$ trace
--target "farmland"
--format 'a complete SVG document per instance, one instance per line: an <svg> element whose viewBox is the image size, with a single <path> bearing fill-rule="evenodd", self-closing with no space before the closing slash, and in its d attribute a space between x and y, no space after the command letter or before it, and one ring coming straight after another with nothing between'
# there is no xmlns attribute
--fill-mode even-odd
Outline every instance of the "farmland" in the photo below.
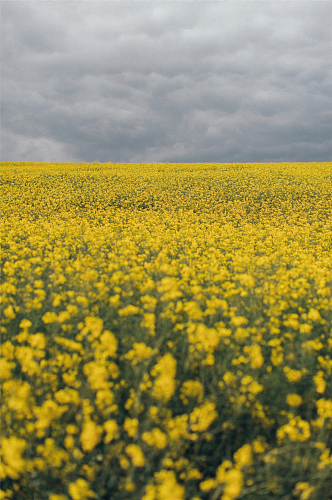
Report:
<svg viewBox="0 0 332 500"><path fill-rule="evenodd" d="M327 500L332 498L332 163L220 164L91 164L1 163L1 392L1 499L38 500L260 500Z"/></svg>

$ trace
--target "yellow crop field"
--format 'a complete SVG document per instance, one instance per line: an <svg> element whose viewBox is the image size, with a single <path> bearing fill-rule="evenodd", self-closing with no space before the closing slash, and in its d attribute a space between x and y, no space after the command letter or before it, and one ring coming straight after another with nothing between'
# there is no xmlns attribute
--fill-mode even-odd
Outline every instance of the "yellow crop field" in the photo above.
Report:
<svg viewBox="0 0 332 500"><path fill-rule="evenodd" d="M1 499L36 500L327 500L332 498L332 163L220 164L66 164L2 162L1 167L1 438Z"/></svg>

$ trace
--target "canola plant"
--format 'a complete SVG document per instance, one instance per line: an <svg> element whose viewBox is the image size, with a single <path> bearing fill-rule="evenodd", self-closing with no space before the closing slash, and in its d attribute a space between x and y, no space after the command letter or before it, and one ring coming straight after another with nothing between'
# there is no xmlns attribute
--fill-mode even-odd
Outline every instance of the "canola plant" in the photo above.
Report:
<svg viewBox="0 0 332 500"><path fill-rule="evenodd" d="M328 500L332 498L332 167L331 163L226 164L65 164L1 163L1 400L1 500L236 500Z"/></svg>

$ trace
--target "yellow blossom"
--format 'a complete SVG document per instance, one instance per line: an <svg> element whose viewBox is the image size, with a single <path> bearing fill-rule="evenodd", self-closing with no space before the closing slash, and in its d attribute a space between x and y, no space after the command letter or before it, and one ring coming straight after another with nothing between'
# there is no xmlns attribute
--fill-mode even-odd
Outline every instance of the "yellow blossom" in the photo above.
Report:
<svg viewBox="0 0 332 500"><path fill-rule="evenodd" d="M125 359L132 360L132 364L136 364L140 361L147 359L151 357L153 353L153 349L142 342L140 343L135 342L133 345L133 349L132 349L126 353L125 358Z"/></svg>
<svg viewBox="0 0 332 500"><path fill-rule="evenodd" d="M245 346L244 348L244 352L249 354L251 362L251 367L255 369L256 368L260 368L263 364L264 363L264 359L262 355L260 346L258 344L250 346Z"/></svg>
<svg viewBox="0 0 332 500"><path fill-rule="evenodd" d="M32 322L30 320L24 319L20 322L20 328L24 328L22 329L28 328L32 326Z"/></svg>
<svg viewBox="0 0 332 500"><path fill-rule="evenodd" d="M83 451L88 452L93 450L98 444L101 440L103 429L102 427L97 425L94 421L90 420L86 420L83 425L82 432L80 438L81 443Z"/></svg>
<svg viewBox="0 0 332 500"><path fill-rule="evenodd" d="M236 498L240 493L242 489L243 483L243 476L241 471L237 469L230 469L226 474L226 485L223 494L221 498L223 500L232 500Z"/></svg>
<svg viewBox="0 0 332 500"><path fill-rule="evenodd" d="M129 444L131 445L126 446L125 451L131 458L133 463L136 467L143 467L145 464L145 460L144 455L141 449L138 445L134 444Z"/></svg>
<svg viewBox="0 0 332 500"><path fill-rule="evenodd" d="M299 370L290 369L289 367L285 366L283 369L284 372L289 382L297 382L302 379L303 373L303 372Z"/></svg>
<svg viewBox="0 0 332 500"><path fill-rule="evenodd" d="M155 474L157 481L157 496L158 500L170 500L170 498L173 500L184 500L185 496L185 488L177 483L175 473L172 471L161 470L161 471Z"/></svg>
<svg viewBox="0 0 332 500"><path fill-rule="evenodd" d="M192 431L197 432L201 432L205 431L218 416L216 409L215 411L216 406L215 403L209 402L205 402L202 406L194 408L194 409L190 415L189 419L191 424Z"/></svg>
<svg viewBox="0 0 332 500"><path fill-rule="evenodd" d="M216 488L217 484L218 484L217 481L211 478L212 479L208 479L200 483L200 489L205 492L205 491L209 491L212 489Z"/></svg>
<svg viewBox="0 0 332 500"><path fill-rule="evenodd" d="M117 425L116 421L111 419L112 420L109 420L104 423L104 428L106 432L106 435L104 439L105 444L107 444L112 441L116 437L118 429L118 425Z"/></svg>
<svg viewBox="0 0 332 500"><path fill-rule="evenodd" d="M324 372L320 370L313 378L316 387L316 391L320 394L323 394L325 391L326 387L326 383L323 377L324 377Z"/></svg>
<svg viewBox="0 0 332 500"><path fill-rule="evenodd" d="M175 389L175 380L174 380L176 373L176 361L171 354L167 353L162 357L160 359L154 367L151 373L154 376L158 375L154 383L153 391L152 393L155 398L161 400L166 401L170 399L174 393Z"/></svg>
<svg viewBox="0 0 332 500"><path fill-rule="evenodd" d="M100 337L100 342L102 347L106 352L108 356L112 357L116 357L116 353L118 344L118 342L114 334L107 330L105 330Z"/></svg>
<svg viewBox="0 0 332 500"><path fill-rule="evenodd" d="M233 457L237 467L242 467L246 465L248 465L252 463L252 454L251 447L249 444L245 444L247 445L244 445L239 449L235 452Z"/></svg>
<svg viewBox="0 0 332 500"><path fill-rule="evenodd" d="M16 316L12 305L10 305L4 309L3 312L4 316L10 319L14 319Z"/></svg>
<svg viewBox="0 0 332 500"><path fill-rule="evenodd" d="M142 498L140 499L143 500L156 500L156 487L153 485L147 485L145 490L146 492Z"/></svg>
<svg viewBox="0 0 332 500"><path fill-rule="evenodd" d="M303 401L301 396L297 394L288 394L286 398L287 403L291 406L296 407L301 405Z"/></svg>
<svg viewBox="0 0 332 500"><path fill-rule="evenodd" d="M332 419L332 399L326 399L320 398L317 402L316 400L317 411L319 416L325 419L327 418Z"/></svg>
<svg viewBox="0 0 332 500"><path fill-rule="evenodd" d="M167 443L167 435L160 430L161 429L154 427L151 432L145 432L142 434L142 438L147 444L151 446L155 446L158 449L163 449L166 447Z"/></svg>
<svg viewBox="0 0 332 500"><path fill-rule="evenodd" d="M309 312L308 313L308 319L312 320L313 321L317 321L321 320L321 316L318 310L314 308L310 308Z"/></svg>
<svg viewBox="0 0 332 500"><path fill-rule="evenodd" d="M135 315L138 313L139 309L137 306L131 305L129 305L122 309L119 309L118 313L120 316L124 316Z"/></svg>
<svg viewBox="0 0 332 500"><path fill-rule="evenodd" d="M134 437L137 433L138 425L139 423L137 419L136 418L132 419L127 417L124 422L124 428L127 433L129 437Z"/></svg>
<svg viewBox="0 0 332 500"><path fill-rule="evenodd" d="M313 493L315 488L311 486L308 482L298 482L295 486L293 493L294 495L299 497L300 500L308 500L311 498L311 494Z"/></svg>
<svg viewBox="0 0 332 500"><path fill-rule="evenodd" d="M45 324L48 324L59 321L58 320L58 317L56 313L54 312L48 311L50 312L47 312L43 315L42 320Z"/></svg>
<svg viewBox="0 0 332 500"><path fill-rule="evenodd" d="M189 403L189 398L192 397L197 398L197 402L200 403L202 402L203 394L203 388L202 384L198 381L194 380L188 380L183 383L181 389L180 393L180 397L185 405Z"/></svg>
<svg viewBox="0 0 332 500"><path fill-rule="evenodd" d="M95 495L93 491L89 489L89 483L80 477L76 482L70 484L68 488L68 491L70 495L73 500L88 500L88 498L94 498Z"/></svg>
<svg viewBox="0 0 332 500"><path fill-rule="evenodd" d="M3 437L1 443L2 467L0 475L0 479L4 479L7 477L14 479L18 479L20 475L24 472L25 468L25 460L21 457L26 448L27 444L25 440L17 438L18 437L12 436L8 438Z"/></svg>

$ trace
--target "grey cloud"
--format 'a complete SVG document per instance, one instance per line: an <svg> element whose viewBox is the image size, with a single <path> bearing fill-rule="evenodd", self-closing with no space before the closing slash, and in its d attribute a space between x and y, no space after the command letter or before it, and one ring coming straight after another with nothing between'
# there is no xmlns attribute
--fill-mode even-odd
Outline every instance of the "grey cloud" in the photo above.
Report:
<svg viewBox="0 0 332 500"><path fill-rule="evenodd" d="M329 161L332 156L331 48L331 3L322 1L289 2L80 2L10 1L2 0L2 161L108 161L125 162L158 161L190 162L201 161Z"/></svg>

